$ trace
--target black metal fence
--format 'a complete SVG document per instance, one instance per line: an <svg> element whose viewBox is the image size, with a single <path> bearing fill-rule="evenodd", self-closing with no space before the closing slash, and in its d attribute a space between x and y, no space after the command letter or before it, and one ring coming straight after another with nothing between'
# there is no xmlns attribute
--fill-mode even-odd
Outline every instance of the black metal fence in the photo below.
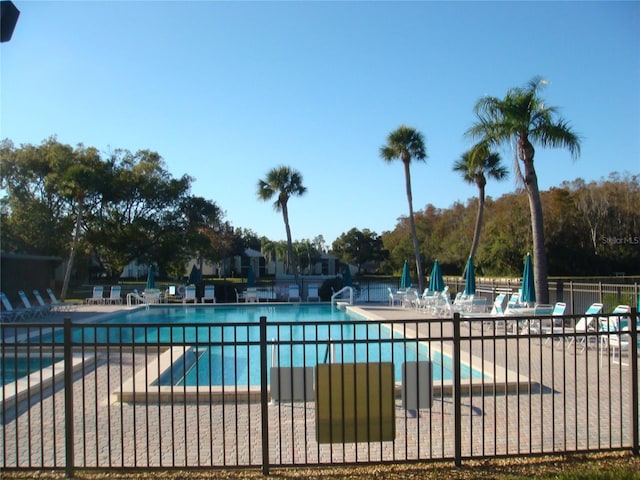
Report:
<svg viewBox="0 0 640 480"><path fill-rule="evenodd" d="M523 335L522 317L431 319L419 314L408 320L358 320L323 322L252 322L240 323L128 324L42 323L1 324L3 385L1 413L0 466L5 470L60 469L71 475L78 469L144 469L255 468L268 472L271 467L448 460L458 465L466 459L619 450L639 452L638 342L635 308L627 318L629 332L528 329ZM33 374L20 378L24 366L32 366ZM579 316L567 316L562 324L572 325ZM534 317L540 325L551 318Z"/></svg>

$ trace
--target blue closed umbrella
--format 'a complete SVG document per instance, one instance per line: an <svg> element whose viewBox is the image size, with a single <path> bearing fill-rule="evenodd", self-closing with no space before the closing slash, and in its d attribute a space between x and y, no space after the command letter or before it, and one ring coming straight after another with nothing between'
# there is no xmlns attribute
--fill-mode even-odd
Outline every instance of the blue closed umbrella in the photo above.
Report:
<svg viewBox="0 0 640 480"><path fill-rule="evenodd" d="M350 268L348 264L344 264L343 275L343 286L352 286L352 280L351 275Z"/></svg>
<svg viewBox="0 0 640 480"><path fill-rule="evenodd" d="M146 286L147 289L154 289L155 287L154 273L153 266L149 266L147 279Z"/></svg>
<svg viewBox="0 0 640 480"><path fill-rule="evenodd" d="M433 268L431 274L429 286L429 290L435 292L439 292L444 290L444 282L442 277L442 273L439 266L437 258L434 262Z"/></svg>
<svg viewBox="0 0 640 480"><path fill-rule="evenodd" d="M199 283L202 281L202 277L200 271L196 266L195 263L192 267L191 271L189 276L188 283L194 285Z"/></svg>
<svg viewBox="0 0 640 480"><path fill-rule="evenodd" d="M466 295L475 295L476 288L475 279L475 275L473 263L472 258L469 258L467 264L466 269L465 286L463 294Z"/></svg>
<svg viewBox="0 0 640 480"><path fill-rule="evenodd" d="M400 288L405 289L410 288L412 283L409 269L409 265L407 260L404 261L400 285Z"/></svg>
<svg viewBox="0 0 640 480"><path fill-rule="evenodd" d="M248 268L247 277L247 286L250 287L254 287L256 282L255 281L255 275L254 270L252 265L250 264Z"/></svg>
<svg viewBox="0 0 640 480"><path fill-rule="evenodd" d="M534 276L532 261L530 253L527 253L524 266L522 282L522 288L521 301L524 303L536 303L536 298Z"/></svg>

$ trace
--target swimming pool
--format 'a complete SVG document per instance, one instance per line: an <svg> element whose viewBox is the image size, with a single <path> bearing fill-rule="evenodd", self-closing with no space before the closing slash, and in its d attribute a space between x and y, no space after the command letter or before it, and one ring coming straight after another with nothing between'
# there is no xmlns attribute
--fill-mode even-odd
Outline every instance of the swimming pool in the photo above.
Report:
<svg viewBox="0 0 640 480"><path fill-rule="evenodd" d="M452 359L428 348L424 343L407 340L400 334L392 331L388 325L367 321L363 316L327 305L298 304L294 305L265 305L154 309L145 312L131 313L109 321L171 323L172 327L161 327L156 331L137 332L136 338L145 337L151 341L182 341L196 344L171 363L171 367L162 372L154 384L182 386L240 386L260 384L260 317L267 316L267 340L269 344L269 366L289 367L314 366L320 363L379 362L394 361L396 380L402 379L402 362L432 360L434 380L452 380ZM482 378L482 374L463 365L461 370L462 378ZM206 323L207 327L185 326L194 323Z"/></svg>
<svg viewBox="0 0 640 480"><path fill-rule="evenodd" d="M73 341L84 344L127 345L156 344L163 347L183 345L181 354L171 357L168 368L164 368L151 385L198 386L254 386L260 384L260 317L267 317L267 339L269 351L269 366L294 367L302 366L313 367L320 363L379 362L393 361L397 381L401 379L403 362L430 360L433 364L434 380L452 380L452 359L436 350L430 351L426 343L407 339L384 323L366 320L364 316L325 304L250 304L252 305L160 306L112 315L99 322L73 327L72 332ZM461 372L462 378L482 378L482 373L463 365Z"/></svg>
<svg viewBox="0 0 640 480"><path fill-rule="evenodd" d="M40 357L8 357L5 354L0 361L0 385L5 386L31 374L50 366L61 359L50 356Z"/></svg>

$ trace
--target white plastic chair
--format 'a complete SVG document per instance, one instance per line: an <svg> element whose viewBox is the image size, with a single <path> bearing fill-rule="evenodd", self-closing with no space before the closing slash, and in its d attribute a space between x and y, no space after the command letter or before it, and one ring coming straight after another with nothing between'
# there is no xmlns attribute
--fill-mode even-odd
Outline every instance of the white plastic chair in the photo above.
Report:
<svg viewBox="0 0 640 480"><path fill-rule="evenodd" d="M104 304L105 298L104 300L103 294L104 290L103 286L94 286L93 288L92 297L86 299L84 303L91 304Z"/></svg>
<svg viewBox="0 0 640 480"><path fill-rule="evenodd" d="M310 285L308 286L307 297L307 302L314 301L320 301L320 299L318 291L318 286L316 285Z"/></svg>
<svg viewBox="0 0 640 480"><path fill-rule="evenodd" d="M289 285L288 301L290 302L295 300L296 301L301 301L301 299L298 285Z"/></svg>
<svg viewBox="0 0 640 480"><path fill-rule="evenodd" d="M190 302L195 304L196 302L197 304L196 292L196 288L194 285L190 285L185 287L185 294L183 299L183 303L185 304Z"/></svg>
<svg viewBox="0 0 640 480"><path fill-rule="evenodd" d="M105 303L116 304L122 304L121 290L121 286L117 285L113 285L110 290L110 294L109 298L105 301Z"/></svg>
<svg viewBox="0 0 640 480"><path fill-rule="evenodd" d="M205 285L204 289L204 293L201 299L201 303L208 303L206 302L216 303L215 290L215 286L213 285Z"/></svg>

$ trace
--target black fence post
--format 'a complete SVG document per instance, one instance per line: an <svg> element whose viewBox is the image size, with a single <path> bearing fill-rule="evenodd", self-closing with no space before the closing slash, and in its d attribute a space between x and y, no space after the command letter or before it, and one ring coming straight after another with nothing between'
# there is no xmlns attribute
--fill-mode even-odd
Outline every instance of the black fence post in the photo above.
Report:
<svg viewBox="0 0 640 480"><path fill-rule="evenodd" d="M633 454L637 456L640 455L640 445L639 405L638 366L638 330L637 326L638 308L631 308L631 316L629 320L631 335L630 347L632 398L632 414L633 436Z"/></svg>
<svg viewBox="0 0 640 480"><path fill-rule="evenodd" d="M462 444L461 407L461 357L460 353L461 341L460 318L460 314L455 312L453 318L453 337L454 341L453 350L453 398L454 420L454 460L456 467L461 467L462 463Z"/></svg>
<svg viewBox="0 0 640 480"><path fill-rule="evenodd" d="M74 443L73 400L73 369L72 346L72 329L71 318L66 317L64 320L64 374L65 421L65 474L67 478L73 478L74 474Z"/></svg>
<svg viewBox="0 0 640 480"><path fill-rule="evenodd" d="M268 385L267 370L268 366L267 355L267 316L260 316L260 364L261 386L261 417L262 439L262 471L265 476L269 475L269 446L268 413Z"/></svg>

